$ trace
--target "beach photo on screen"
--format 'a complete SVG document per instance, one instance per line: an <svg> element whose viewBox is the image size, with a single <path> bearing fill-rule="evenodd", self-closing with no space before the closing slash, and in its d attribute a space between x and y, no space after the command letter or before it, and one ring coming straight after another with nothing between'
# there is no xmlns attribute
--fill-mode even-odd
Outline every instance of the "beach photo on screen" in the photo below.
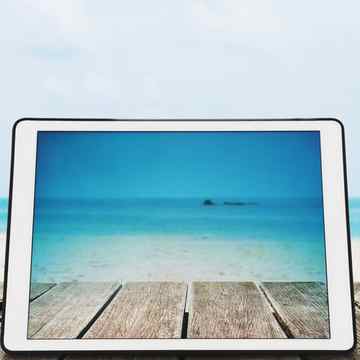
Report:
<svg viewBox="0 0 360 360"><path fill-rule="evenodd" d="M37 139L36 172L29 309L28 338L37 339L191 338L195 339L228 338L330 338L328 304L321 166L320 135L319 131L163 132L84 132L39 131Z"/></svg>

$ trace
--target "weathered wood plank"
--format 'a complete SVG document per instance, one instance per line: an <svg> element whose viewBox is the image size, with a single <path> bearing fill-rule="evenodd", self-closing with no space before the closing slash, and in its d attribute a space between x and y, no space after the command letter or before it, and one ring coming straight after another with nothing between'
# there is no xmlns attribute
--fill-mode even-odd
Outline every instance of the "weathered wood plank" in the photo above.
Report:
<svg viewBox="0 0 360 360"><path fill-rule="evenodd" d="M358 293L356 292L360 291L360 282L357 282L353 284L354 289L354 293Z"/></svg>
<svg viewBox="0 0 360 360"><path fill-rule="evenodd" d="M84 336L86 338L181 338L183 316L185 307L187 289L187 285L183 283L167 282L133 282L126 284L117 294L109 305Z"/></svg>
<svg viewBox="0 0 360 360"><path fill-rule="evenodd" d="M88 282L73 282L71 283L62 283L54 287L30 303L30 308L28 334L32 338L45 338L49 339L56 338L75 338L79 336L83 330L111 297L119 287L120 283Z"/></svg>
<svg viewBox="0 0 360 360"><path fill-rule="evenodd" d="M286 336L273 315L270 307L256 285L252 282L194 282L192 285L192 299L189 310L189 317L188 338L285 338Z"/></svg>
<svg viewBox="0 0 360 360"><path fill-rule="evenodd" d="M74 355L66 356L64 360L180 360L180 358L175 355L156 353L147 354L121 354L105 355L107 354L101 355Z"/></svg>
<svg viewBox="0 0 360 360"><path fill-rule="evenodd" d="M59 359L59 356L41 355L43 356L37 355L32 354L34 355L29 354L23 355L16 355L18 356L11 355L11 356L7 354L0 348L0 360L55 360ZM0 330L0 334L1 336L1 332Z"/></svg>
<svg viewBox="0 0 360 360"><path fill-rule="evenodd" d="M356 345L354 351L352 352L353 358L353 359L360 360L360 311L359 307L356 306L355 309L355 317L356 335Z"/></svg>
<svg viewBox="0 0 360 360"><path fill-rule="evenodd" d="M47 291L52 287L55 286L55 283L32 283L31 286L30 295L30 299L32 300L41 295ZM0 282L0 303L4 302L3 301L3 293L4 289L3 286L3 282Z"/></svg>
<svg viewBox="0 0 360 360"><path fill-rule="evenodd" d="M342 354L340 353L332 355L307 356L303 358L305 359L303 360L360 360L360 328L360 311L358 307L356 307L355 310L356 319L356 324L357 342L354 350L350 353Z"/></svg>
<svg viewBox="0 0 360 360"><path fill-rule="evenodd" d="M55 283L42 283L34 282L36 283L32 283L30 289L30 299L31 301L42 295L56 285Z"/></svg>
<svg viewBox="0 0 360 360"><path fill-rule="evenodd" d="M216 355L195 355L187 356L183 359L188 360L299 360L303 359L300 356L296 355L271 355L267 354L261 355L241 354L237 355L227 355L223 353Z"/></svg>
<svg viewBox="0 0 360 360"><path fill-rule="evenodd" d="M222 359L226 360L227 359L241 359L246 360L251 359L258 360L262 359L263 360L267 359L271 360L280 359L288 360L292 359L296 359L296 357L288 356L287 355L281 356L253 356L243 355L225 356L223 354L219 355L208 356L210 355L202 356L193 355L190 357L186 357L187 360L194 359ZM90 355L71 357L77 359L101 359L103 360L110 359L114 360L119 359L153 359L162 359L166 360L170 358L170 356L164 355L158 355L152 354L150 355L125 355L103 356L90 356ZM313 356L303 356L302 359L306 359L313 360L317 359L322 360L360 359L359 347L357 348L353 354L348 356L348 357L342 354L333 355ZM360 313L358 307L356 310L356 317L358 336L358 340L360 337ZM0 349L0 360L5 359L7 360L14 359L14 357L7 357ZM32 357L27 357L27 359L50 359L50 357L40 357L36 356ZM16 359L20 359L17 356Z"/></svg>
<svg viewBox="0 0 360 360"><path fill-rule="evenodd" d="M36 355L32 354L17 356L8 356L0 347L0 360L60 360L64 359L69 360L179 360L179 358L175 355L157 353L145 354L131 354L93 355L89 354L79 355L69 355L65 357L60 355Z"/></svg>
<svg viewBox="0 0 360 360"><path fill-rule="evenodd" d="M322 283L306 282L291 283L281 282L263 282L261 286L270 302L274 308L282 323L294 338L329 338L329 328L328 311L326 286Z"/></svg>
<svg viewBox="0 0 360 360"><path fill-rule="evenodd" d="M354 360L359 358L357 356L352 353L341 353L341 352L336 354L318 355L307 355L302 357L303 360Z"/></svg>
<svg viewBox="0 0 360 360"><path fill-rule="evenodd" d="M103 355L99 356L93 355L86 355L68 356L64 359L69 360L178 360L182 359L189 360L298 360L302 359L299 356L293 355L250 355L241 354L237 355L227 355L222 353L217 355L193 355L177 357L176 355L162 354L153 354L145 355L147 354L121 355L123 354L115 355Z"/></svg>
<svg viewBox="0 0 360 360"><path fill-rule="evenodd" d="M59 359L59 357L47 355L23 355L12 356L8 355L2 351L0 349L0 360L55 360Z"/></svg>
<svg viewBox="0 0 360 360"><path fill-rule="evenodd" d="M360 308L360 283L355 283L354 286L354 298L355 304L359 306Z"/></svg>
<svg viewBox="0 0 360 360"><path fill-rule="evenodd" d="M336 354L312 355L307 355L302 357L303 359L304 360L353 360L358 359L355 354L351 353L341 353L341 352Z"/></svg>
<svg viewBox="0 0 360 360"><path fill-rule="evenodd" d="M56 284L52 283L34 283L31 285L30 296L30 301L31 301L43 294ZM0 321L2 317L2 311L3 291L3 283L0 283L0 292L1 296L0 303Z"/></svg>

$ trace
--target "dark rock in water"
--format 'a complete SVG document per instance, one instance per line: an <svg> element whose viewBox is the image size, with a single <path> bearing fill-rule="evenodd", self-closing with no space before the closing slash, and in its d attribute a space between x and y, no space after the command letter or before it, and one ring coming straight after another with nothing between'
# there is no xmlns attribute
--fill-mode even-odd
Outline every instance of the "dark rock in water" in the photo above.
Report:
<svg viewBox="0 0 360 360"><path fill-rule="evenodd" d="M246 206L257 205L257 203L256 202L252 202L234 201L225 201L224 200L223 205L228 206ZM213 200L209 199L205 199L203 202L203 205L206 206L215 206L216 204Z"/></svg>
<svg viewBox="0 0 360 360"><path fill-rule="evenodd" d="M225 201L224 204L225 205L241 206L243 206L248 204L244 202L237 202Z"/></svg>
<svg viewBox="0 0 360 360"><path fill-rule="evenodd" d="M244 202L230 201L226 201L225 200L224 205L235 206L244 206L257 205L257 203L255 202Z"/></svg>

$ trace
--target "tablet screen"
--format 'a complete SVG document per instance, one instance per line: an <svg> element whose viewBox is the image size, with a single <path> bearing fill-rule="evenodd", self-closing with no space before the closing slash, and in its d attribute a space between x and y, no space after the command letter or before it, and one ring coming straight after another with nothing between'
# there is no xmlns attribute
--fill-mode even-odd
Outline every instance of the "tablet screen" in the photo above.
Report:
<svg viewBox="0 0 360 360"><path fill-rule="evenodd" d="M329 326L321 166L320 131L171 132L39 131L37 138L36 176L28 330L28 339L192 338L196 339L227 338L238 339L257 338L330 338Z"/></svg>

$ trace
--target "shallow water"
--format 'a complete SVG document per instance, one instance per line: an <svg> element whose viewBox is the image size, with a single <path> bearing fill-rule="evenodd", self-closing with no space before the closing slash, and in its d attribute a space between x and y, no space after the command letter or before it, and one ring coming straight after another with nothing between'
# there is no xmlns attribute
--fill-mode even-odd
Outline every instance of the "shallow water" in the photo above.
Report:
<svg viewBox="0 0 360 360"><path fill-rule="evenodd" d="M321 280L325 280L321 209L315 201L257 199L257 206L221 206L223 199L218 200L219 206L203 207L201 199L177 200L114 200L102 201L94 199L90 201L60 200L43 201L39 206L37 226L35 225L32 280L41 281L88 280L182 280ZM352 237L359 240L360 230L360 199L351 199L350 204ZM0 231L4 231L6 226L6 200L0 199Z"/></svg>
<svg viewBox="0 0 360 360"><path fill-rule="evenodd" d="M360 238L360 198L350 198L349 202L350 222L350 227L351 235L352 239L356 239L359 240Z"/></svg>
<svg viewBox="0 0 360 360"><path fill-rule="evenodd" d="M202 199L93 200L39 200L35 217L32 277L34 281L85 280L275 280L325 280L323 229L321 202L311 199L305 200L293 199L282 200L255 199L256 205L236 206L225 206L222 199L215 199L217 206L202 206Z"/></svg>

